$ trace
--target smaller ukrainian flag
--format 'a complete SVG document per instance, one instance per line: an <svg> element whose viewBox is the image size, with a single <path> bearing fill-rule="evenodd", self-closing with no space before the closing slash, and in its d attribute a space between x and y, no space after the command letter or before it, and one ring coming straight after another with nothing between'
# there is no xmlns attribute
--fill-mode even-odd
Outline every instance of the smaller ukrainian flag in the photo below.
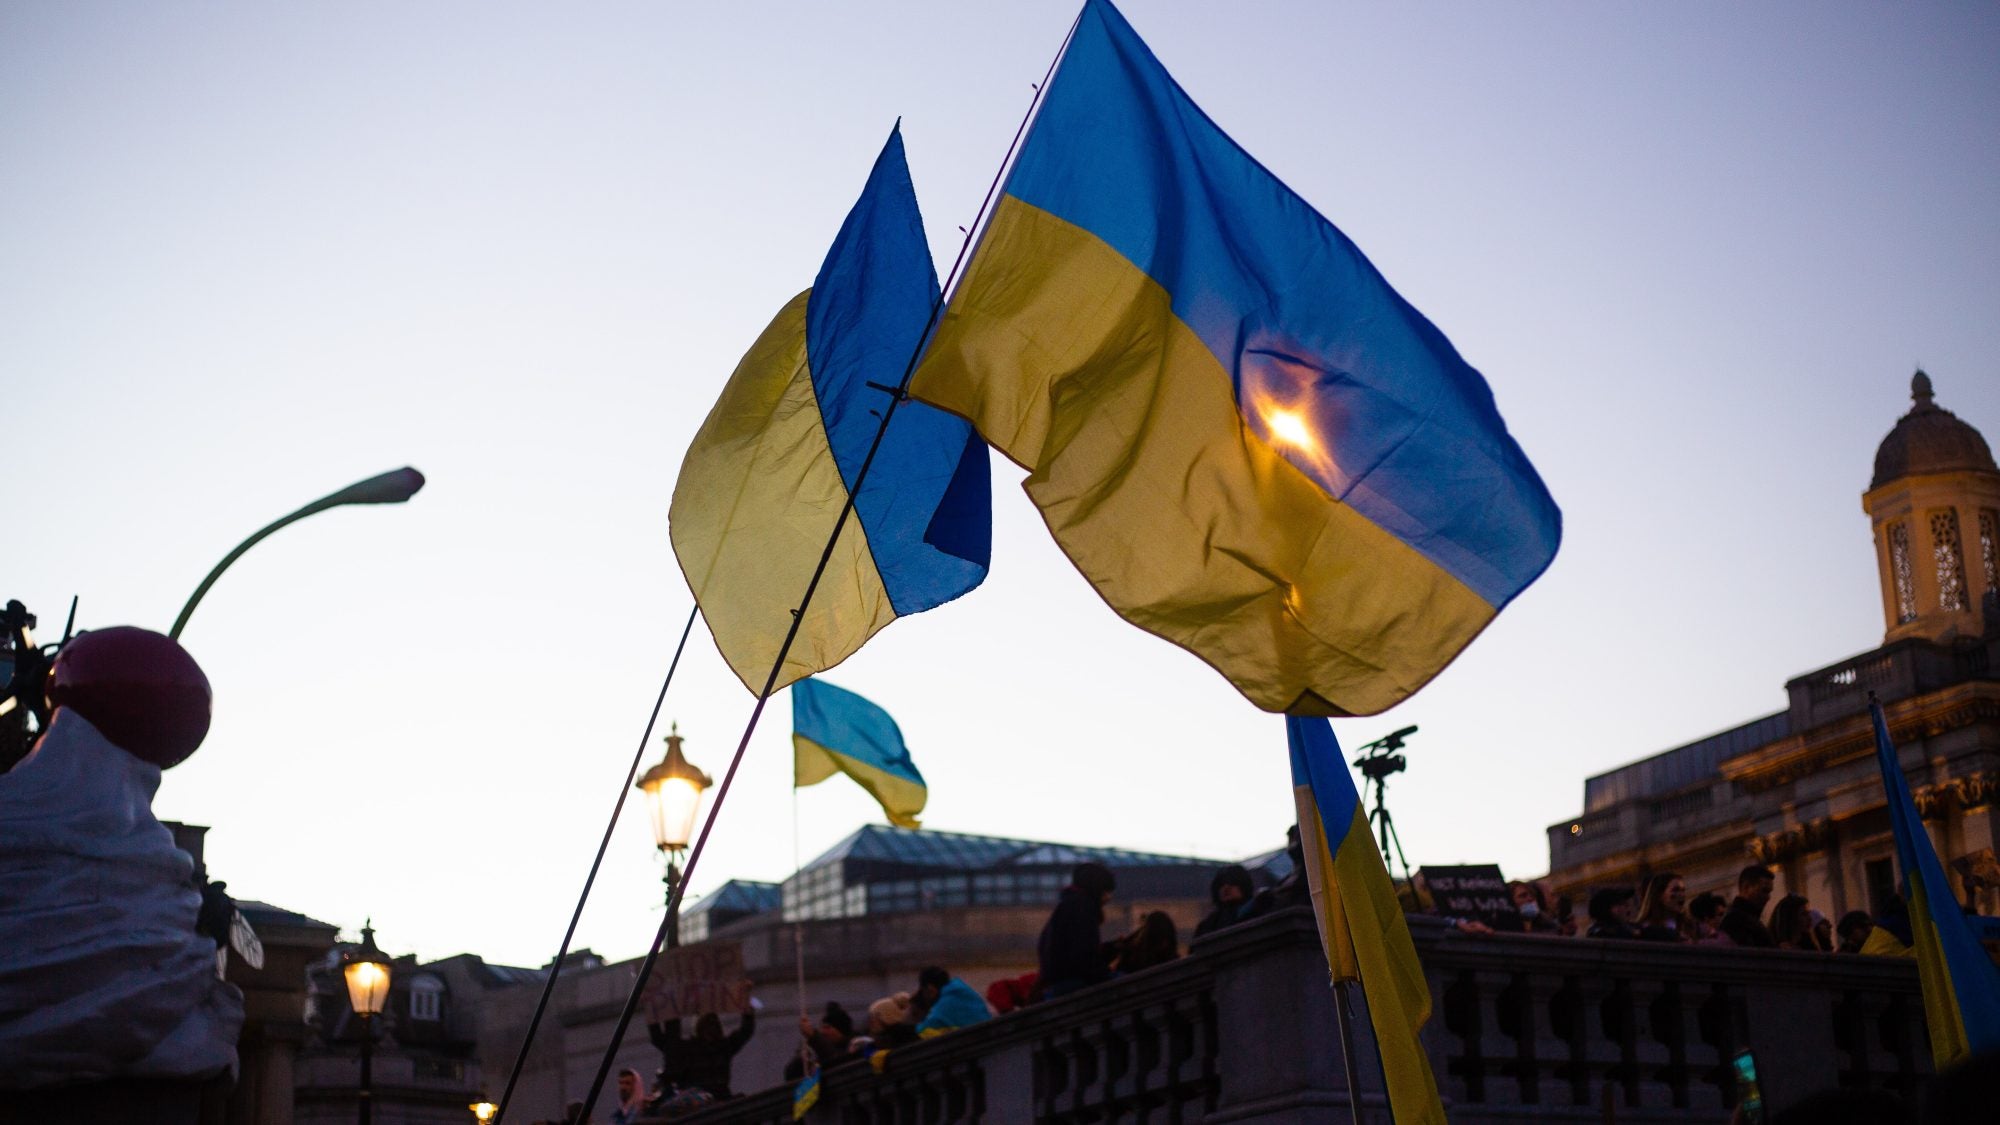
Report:
<svg viewBox="0 0 2000 1125"><path fill-rule="evenodd" d="M1358 980L1362 985L1384 1075L1393 1120L1399 1125L1446 1125L1444 1109L1418 1032L1431 1013L1431 994L1390 878L1371 837L1358 792L1327 719L1286 716L1299 829L1316 921L1335 981Z"/></svg>
<svg viewBox="0 0 2000 1125"><path fill-rule="evenodd" d="M820 1095L820 1074L816 1070L800 1082L795 1088L792 1115L794 1122L802 1119L817 1102Z"/></svg>
<svg viewBox="0 0 2000 1125"><path fill-rule="evenodd" d="M796 788L815 784L843 772L878 800L892 825L915 829L921 826L917 816L927 804L927 785L908 754L899 728L886 711L862 696L810 677L792 684Z"/></svg>
<svg viewBox="0 0 2000 1125"><path fill-rule="evenodd" d="M1916 808L1879 703L1870 698L1870 709L1880 769L1897 848L1934 1063L1939 1071L2000 1049L2000 976L1968 923Z"/></svg>

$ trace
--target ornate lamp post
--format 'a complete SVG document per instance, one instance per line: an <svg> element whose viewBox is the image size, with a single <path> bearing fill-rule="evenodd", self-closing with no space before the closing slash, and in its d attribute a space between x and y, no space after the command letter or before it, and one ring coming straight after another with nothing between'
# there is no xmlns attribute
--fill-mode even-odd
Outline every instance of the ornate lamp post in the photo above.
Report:
<svg viewBox="0 0 2000 1125"><path fill-rule="evenodd" d="M681 751L682 739L674 723L666 739L667 751L662 761L648 770L635 785L647 795L656 845L667 860L665 879L667 899L670 912L667 947L678 947L678 910L674 900L681 876L679 858L688 845L704 791L712 784L710 777L687 761Z"/></svg>
<svg viewBox="0 0 2000 1125"><path fill-rule="evenodd" d="M343 958L343 972L352 1007L361 1020L359 1125L372 1125L372 1019L381 1013L388 995L390 982L390 962L374 942L372 924L364 923L361 945L347 951Z"/></svg>
<svg viewBox="0 0 2000 1125"><path fill-rule="evenodd" d="M262 528L236 547L210 571L182 608L168 635L177 640L194 609L217 579L232 563L258 542L289 524L334 507L362 504L402 503L409 499L426 483L423 475L413 468L405 467L364 480L320 499Z"/></svg>

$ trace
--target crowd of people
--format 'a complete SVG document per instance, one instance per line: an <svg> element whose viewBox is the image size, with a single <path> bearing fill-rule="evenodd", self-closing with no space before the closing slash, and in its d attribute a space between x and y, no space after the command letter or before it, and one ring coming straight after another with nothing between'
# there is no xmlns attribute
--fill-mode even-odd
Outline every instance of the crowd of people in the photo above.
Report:
<svg viewBox="0 0 2000 1125"><path fill-rule="evenodd" d="M1588 895L1583 915L1575 913L1574 903L1539 881L1514 881L1508 887L1520 922L1512 928L1525 933L1605 939L1911 957L1911 933L1904 903L1893 895L1880 915L1858 910L1848 911L1836 921L1813 907L1806 895L1789 894L1772 903L1777 878L1769 868L1751 864L1740 871L1732 895L1709 892L1689 898L1684 877L1668 871L1647 877L1638 886L1601 888ZM1496 932L1495 924L1468 918L1451 918L1460 931L1477 934Z"/></svg>
<svg viewBox="0 0 2000 1125"><path fill-rule="evenodd" d="M1100 863L1076 865L1038 937L1036 971L994 981L982 994L941 966L924 967L911 990L886 995L869 1004L860 1025L840 1002L827 1002L818 1018L800 1017L798 1046L780 1077L791 1084L821 1070L860 1061L882 1068L889 1051L1175 960L1182 954L1174 919L1161 910L1144 913L1129 932L1105 939L1106 908L1116 893L1116 875ZM1768 868L1752 865L1741 870L1732 894L1704 893L1689 897L1685 878L1673 872L1652 875L1636 886L1603 888L1588 895L1582 912L1542 881L1515 881L1508 885L1515 914L1499 923L1449 916L1456 928L1472 935L1511 931L1559 937L1910 956L1909 922L1898 899L1880 917L1852 910L1835 922L1797 893L1772 901L1777 880ZM678 1020L649 1028L664 1063L650 1089L635 1070L619 1074L617 1103L608 1116L611 1125L631 1125L643 1118L671 1118L731 1096L731 1062L755 1032L756 1012L750 1011L727 1033L719 1016L702 1015L685 1038ZM1218 869L1210 883L1210 909L1193 931L1198 938L1311 900L1296 827L1289 833L1290 872L1273 886L1260 888L1248 869L1234 864Z"/></svg>

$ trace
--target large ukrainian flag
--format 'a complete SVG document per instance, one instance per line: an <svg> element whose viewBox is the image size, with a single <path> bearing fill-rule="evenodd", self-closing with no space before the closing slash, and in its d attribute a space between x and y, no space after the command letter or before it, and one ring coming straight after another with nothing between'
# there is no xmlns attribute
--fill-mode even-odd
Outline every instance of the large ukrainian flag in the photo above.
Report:
<svg viewBox="0 0 2000 1125"><path fill-rule="evenodd" d="M1060 545L1111 606L1133 623L1192 650L1263 709L1309 714L1376 713L1425 684L1551 562L1560 536L1560 512L1500 418L1486 383L1340 232L1236 145L1184 94L1110 2L1089 0L977 250L911 387L917 396L971 419L985 438L1030 472L1025 484Z"/></svg>
<svg viewBox="0 0 2000 1125"><path fill-rule="evenodd" d="M1316 918L1335 981L1358 980L1362 986L1384 1074L1393 1118L1400 1125L1446 1122L1445 1114L1418 1031L1430 1015L1431 995L1387 870L1371 838L1358 793L1329 723L1322 717L1286 717L1301 844Z"/></svg>
<svg viewBox="0 0 2000 1125"><path fill-rule="evenodd" d="M677 557L723 656L750 691L761 691L797 605L878 431L879 422L935 307L939 292L898 129L892 133L810 289L788 302L744 356L686 453L670 509L670 536ZM988 453L964 421L919 403L905 403L894 416L773 690L844 660L893 619L941 605L980 584L991 551Z"/></svg>
<svg viewBox="0 0 2000 1125"><path fill-rule="evenodd" d="M814 785L838 772L846 774L878 800L891 824L912 829L921 827L918 817L927 802L927 785L909 755L898 726L884 709L855 693L815 679L802 679L792 685L796 788Z"/></svg>
<svg viewBox="0 0 2000 1125"><path fill-rule="evenodd" d="M1877 745L1877 752L1897 847L1934 1062L1938 1071L2000 1048L2000 975L1966 920L1915 806L1879 704L1871 700L1870 709Z"/></svg>

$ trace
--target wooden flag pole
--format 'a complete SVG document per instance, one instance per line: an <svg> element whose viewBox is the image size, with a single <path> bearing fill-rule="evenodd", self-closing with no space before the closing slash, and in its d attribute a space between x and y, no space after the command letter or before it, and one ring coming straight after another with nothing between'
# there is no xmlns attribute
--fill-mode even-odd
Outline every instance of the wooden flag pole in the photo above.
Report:
<svg viewBox="0 0 2000 1125"><path fill-rule="evenodd" d="M1350 1122L1354 1125L1361 1125L1360 1106L1360 1092L1349 993L1350 986L1354 983L1347 980L1338 980L1333 983L1335 1004L1350 1111Z"/></svg>
<svg viewBox="0 0 2000 1125"><path fill-rule="evenodd" d="M579 1119L588 1120L600 1095L670 925L728 795L753 734L770 697L841 534L847 524L897 408L908 398L908 387L933 327L945 305L946 297L957 278L1007 170L1083 15L1080 9L1035 93L958 253L951 270L913 348L898 384L892 389L875 436L857 472L819 560L795 611L782 643L717 792L716 799L689 854L684 877L670 898L667 913L642 964L586 1096Z"/></svg>

